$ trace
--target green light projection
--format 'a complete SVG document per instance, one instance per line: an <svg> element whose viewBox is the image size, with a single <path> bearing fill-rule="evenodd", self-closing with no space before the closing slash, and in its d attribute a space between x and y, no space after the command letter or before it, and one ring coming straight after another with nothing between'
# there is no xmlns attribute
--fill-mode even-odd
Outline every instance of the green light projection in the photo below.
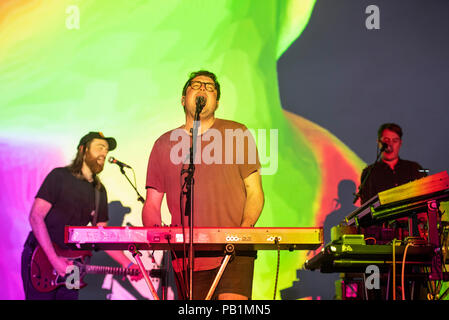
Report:
<svg viewBox="0 0 449 320"><path fill-rule="evenodd" d="M217 74L222 87L222 98L216 116L240 122L253 129L278 129L278 168L276 174L262 176L266 200L265 207L257 226L276 227L302 227L315 226L322 179L319 159L313 147L282 109L279 96L276 65L278 58L301 33L307 24L315 1L273 0L255 1L251 0L127 1L83 1L56 0L44 2L32 1L18 4L7 0L3 5L4 37L0 37L0 111L0 139L20 143L32 141L62 149L68 163L74 155L76 143L88 131L100 131L117 138L118 148L110 154L133 166L136 172L139 191L144 194L147 161L154 141L163 133L182 124L185 116L180 102L182 87L191 71L207 69ZM106 166L102 176L110 201L118 200L133 210L125 222L141 225L141 206L134 192L115 167ZM258 254L254 278L253 299L269 299L273 297L276 251L265 251ZM282 252L278 289L288 288L296 279L296 269L301 267L306 252Z"/></svg>

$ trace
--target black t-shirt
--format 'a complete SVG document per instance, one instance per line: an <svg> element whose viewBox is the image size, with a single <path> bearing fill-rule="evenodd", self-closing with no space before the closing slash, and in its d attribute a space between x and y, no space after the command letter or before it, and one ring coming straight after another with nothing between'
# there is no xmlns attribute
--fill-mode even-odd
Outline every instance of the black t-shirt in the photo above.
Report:
<svg viewBox="0 0 449 320"><path fill-rule="evenodd" d="M423 168L418 163L411 161L399 159L393 171L385 162L381 161L372 164L364 169L361 175L361 181L362 183L372 166L372 171L360 193L361 197L361 203L364 203L380 192L384 191L420 178L426 176L426 174L418 171Z"/></svg>
<svg viewBox="0 0 449 320"><path fill-rule="evenodd" d="M74 176L66 167L53 169L46 177L35 198L40 198L50 202L52 206L45 219L46 224L51 240L62 248L67 247L64 243L64 230L66 225L75 226L85 226L94 219L92 214L95 209L95 195L94 184L84 179L80 179ZM99 206L97 222L104 222L108 220L107 194L103 185L101 185Z"/></svg>

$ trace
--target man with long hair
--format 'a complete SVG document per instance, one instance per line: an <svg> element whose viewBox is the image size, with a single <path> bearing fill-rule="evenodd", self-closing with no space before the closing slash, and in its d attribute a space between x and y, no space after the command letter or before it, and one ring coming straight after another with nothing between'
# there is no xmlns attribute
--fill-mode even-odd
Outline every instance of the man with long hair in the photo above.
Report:
<svg viewBox="0 0 449 320"><path fill-rule="evenodd" d="M50 292L41 292L33 286L30 273L33 253L37 246L41 247L54 270L55 274L64 277L68 268L73 262L65 257L58 255L59 249L69 249L64 242L64 229L66 225L79 226L84 226L90 223L99 227L107 225L108 217L108 206L106 190L98 176L103 169L107 153L116 148L116 140L111 137L106 137L100 132L91 132L82 137L78 145L76 157L70 165L53 169L46 177L37 194L31 209L29 219L32 230L27 238L22 255L22 277L26 299L65 300L73 300L78 299L78 290L61 286ZM120 251L107 251L108 254L124 267L138 268ZM135 280L141 278L141 276L131 278Z"/></svg>

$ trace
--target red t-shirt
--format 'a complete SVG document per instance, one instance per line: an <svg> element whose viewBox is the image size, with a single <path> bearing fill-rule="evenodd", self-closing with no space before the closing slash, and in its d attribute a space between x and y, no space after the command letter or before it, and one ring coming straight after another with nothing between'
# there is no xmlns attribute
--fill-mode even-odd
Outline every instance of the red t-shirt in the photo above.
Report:
<svg viewBox="0 0 449 320"><path fill-rule="evenodd" d="M242 221L246 198L244 179L260 168L260 163L255 142L251 134L244 125L233 121L216 119L212 127L197 138L194 180L194 227L239 227ZM180 193L186 174L181 176L181 169L188 169L189 157L189 150L191 143L191 137L183 128L177 128L166 133L156 140L151 153L148 164L146 188L153 188L166 194L167 204L172 217L172 225L181 227ZM195 270L206 270L215 268L220 265L222 257L204 257L195 259ZM188 226L188 217L184 217L184 225ZM185 196L182 205L182 211L184 211ZM175 270L177 269L176 263L173 263Z"/></svg>

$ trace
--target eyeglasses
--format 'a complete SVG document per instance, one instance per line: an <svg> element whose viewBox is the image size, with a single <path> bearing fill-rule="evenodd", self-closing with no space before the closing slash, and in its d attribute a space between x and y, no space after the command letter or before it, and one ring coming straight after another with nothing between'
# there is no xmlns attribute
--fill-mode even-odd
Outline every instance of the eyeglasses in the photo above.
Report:
<svg viewBox="0 0 449 320"><path fill-rule="evenodd" d="M211 92L215 91L216 88L214 83L207 82L195 81L191 81L190 83L190 87L195 90L199 90L201 88L202 84L204 84L207 91Z"/></svg>

